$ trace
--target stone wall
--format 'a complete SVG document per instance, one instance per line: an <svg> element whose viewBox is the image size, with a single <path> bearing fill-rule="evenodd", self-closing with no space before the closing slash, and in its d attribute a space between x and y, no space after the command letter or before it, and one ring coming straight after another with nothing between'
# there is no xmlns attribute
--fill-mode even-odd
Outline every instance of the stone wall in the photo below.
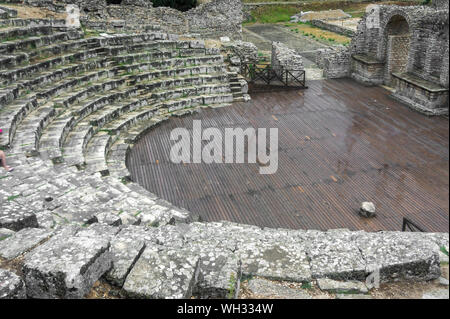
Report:
<svg viewBox="0 0 450 319"><path fill-rule="evenodd" d="M393 6L372 6L361 20L358 26L357 32L350 46L350 52L352 56L351 71L351 76L362 83L375 85L379 84L394 85L394 96L410 106L427 114L443 114L448 113L448 93L449 83L448 79L449 67L448 59L449 37L449 12L441 7L437 10L432 6L411 6L407 7Z"/></svg>
<svg viewBox="0 0 450 319"><path fill-rule="evenodd" d="M324 70L324 76L327 78L339 78L346 77L350 75L350 71L351 57L348 48L344 47L336 47L328 49L318 49L316 57L316 64Z"/></svg>
<svg viewBox="0 0 450 319"><path fill-rule="evenodd" d="M345 28L335 24L327 23L326 21L320 20L312 20L309 22L313 25L326 30L349 37L353 37L356 33L355 31Z"/></svg>
<svg viewBox="0 0 450 319"><path fill-rule="evenodd" d="M309 5L308 2L331 2L330 0L310 0L294 1L281 1L263 2L243 3L243 13L245 21L251 21L251 15L252 11L261 8L266 7L270 7L283 5L287 5L291 7L297 7L299 11L298 12L302 11L306 11L305 6ZM356 3L361 2L367 2L367 0L333 0L332 2L343 2L347 3L352 2ZM384 1L382 0L372 0L371 2ZM406 2L411 2L411 0L402 0ZM420 3L420 0L415 2Z"/></svg>
<svg viewBox="0 0 450 319"><path fill-rule="evenodd" d="M159 24L167 31L180 34L187 33L194 33L199 34L203 37L216 38L223 36L227 36L233 39L241 39L243 15L242 14L242 4L241 0L214 0L210 2L202 4L197 7L185 12L183 12L167 7L160 7L154 8L150 0L123 0L120 5L108 5L106 0L60 0L61 3L79 5L82 16L82 20L88 24L93 21L97 23L100 20L122 20L129 24L133 24L136 26L154 24ZM48 0L24 0L25 3L52 9L52 1Z"/></svg>
<svg viewBox="0 0 450 319"><path fill-rule="evenodd" d="M390 74L393 72L398 73L403 73L407 71L408 56L409 52L410 40L409 36L399 35L397 36L389 36L387 49L390 54L387 58L387 62L385 65L386 68L385 73L385 83L390 84L391 78Z"/></svg>
<svg viewBox="0 0 450 319"><path fill-rule="evenodd" d="M298 54L295 50L289 48L284 44L280 42L272 42L272 50L271 63L272 69L280 75L281 75L283 70L289 70L293 77L299 78L301 74L304 69L303 60L302 56Z"/></svg>
<svg viewBox="0 0 450 319"><path fill-rule="evenodd" d="M409 7L389 6L374 6L362 19L358 27L356 35L353 39L350 48L352 55L363 55L377 60L382 63L388 63L390 55L390 45L389 36L400 32L401 33L409 36L409 41L404 37L402 46L407 48L407 52L403 58L408 60L405 72L410 72L428 81L437 82L448 88L448 83L443 75L442 83L440 80L442 73L448 73L443 57L448 47L448 11L436 11L432 7L416 6ZM403 24L398 23L397 26L406 25L408 29L407 32L396 30L392 26L395 19L400 20L405 20ZM389 66L386 70L390 70Z"/></svg>
<svg viewBox="0 0 450 319"><path fill-rule="evenodd" d="M431 5L437 9L444 10L448 10L449 8L449 1L447 0L433 0Z"/></svg>

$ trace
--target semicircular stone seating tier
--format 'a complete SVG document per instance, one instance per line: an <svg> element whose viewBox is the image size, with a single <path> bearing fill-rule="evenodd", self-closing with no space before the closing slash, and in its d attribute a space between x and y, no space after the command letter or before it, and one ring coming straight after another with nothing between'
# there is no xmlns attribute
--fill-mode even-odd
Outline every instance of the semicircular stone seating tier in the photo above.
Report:
<svg viewBox="0 0 450 319"><path fill-rule="evenodd" d="M236 74L230 74L219 50L206 48L202 40L180 40L177 36L155 30L149 33L85 37L81 30L65 28L61 20L23 20L2 15L0 34L0 129L0 146L6 150L9 163L16 171L0 173L0 298L79 298L85 296L101 277L120 289L128 297L164 298L201 297L233 297L237 295L240 279L243 274L299 282L308 282L323 277L345 280L364 280L378 265L384 282L399 278L427 280L439 277L440 248L448 246L448 234L427 234L388 232L374 234L344 230L320 231L262 229L255 226L228 223L202 223L196 214L174 206L127 179L125 159L130 147L146 132L172 116L182 116L204 107L223 107L238 97L229 81Z"/></svg>

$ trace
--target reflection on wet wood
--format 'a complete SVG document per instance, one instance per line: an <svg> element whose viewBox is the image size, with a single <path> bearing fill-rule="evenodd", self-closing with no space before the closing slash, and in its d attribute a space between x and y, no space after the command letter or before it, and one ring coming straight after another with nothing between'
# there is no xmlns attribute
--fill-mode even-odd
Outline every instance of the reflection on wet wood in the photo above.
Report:
<svg viewBox="0 0 450 319"><path fill-rule="evenodd" d="M136 144L128 160L133 179L151 191L179 206L198 212L207 221L227 220L261 226L300 229L317 229L348 228L352 230L401 230L403 216L407 217L428 231L448 231L449 225L449 152L449 134L448 119L425 117L392 100L384 89L378 87L366 88L350 80L329 80L308 83L309 90L263 93L255 94L251 103L239 103L227 108L203 111L199 114L183 118L174 118L152 131ZM264 128L277 127L279 131L279 169L275 175L259 175L259 164L172 164L168 158L172 143L169 138L171 130L176 127L192 128L193 119L202 119L202 127L246 127ZM367 220L359 217L357 211L362 201L372 201L376 204L378 217Z"/></svg>

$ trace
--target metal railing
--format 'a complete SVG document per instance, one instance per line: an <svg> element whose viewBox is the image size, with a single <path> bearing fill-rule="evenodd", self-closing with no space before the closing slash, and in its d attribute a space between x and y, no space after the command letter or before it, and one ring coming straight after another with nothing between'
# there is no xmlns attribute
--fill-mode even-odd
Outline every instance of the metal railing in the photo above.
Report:
<svg viewBox="0 0 450 319"><path fill-rule="evenodd" d="M402 228L402 232L408 231L413 232L426 232L426 231L415 223L410 220L406 218L403 218Z"/></svg>
<svg viewBox="0 0 450 319"><path fill-rule="evenodd" d="M263 65L254 63L241 63L240 73L249 83L253 83L262 82L267 85L274 85L281 84L286 87L292 87L307 88L306 83L306 75L304 70L288 70L284 68L274 70L270 64Z"/></svg>

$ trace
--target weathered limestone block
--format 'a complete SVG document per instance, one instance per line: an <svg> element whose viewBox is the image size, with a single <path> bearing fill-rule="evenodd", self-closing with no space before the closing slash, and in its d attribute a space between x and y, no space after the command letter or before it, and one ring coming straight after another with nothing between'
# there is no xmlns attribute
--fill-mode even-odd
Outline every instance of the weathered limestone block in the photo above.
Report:
<svg viewBox="0 0 450 319"><path fill-rule="evenodd" d="M12 272L4 269L0 269L0 299L26 299L26 289L24 284L21 278Z"/></svg>
<svg viewBox="0 0 450 319"><path fill-rule="evenodd" d="M10 201L1 203L2 208L0 212L0 228L5 228L13 230L18 231L24 228L33 227L38 227L38 222L35 214L31 212L27 209L21 206Z"/></svg>
<svg viewBox="0 0 450 319"><path fill-rule="evenodd" d="M189 44L190 48L205 48L205 44L204 40L192 40L188 42L190 43Z"/></svg>
<svg viewBox="0 0 450 319"><path fill-rule="evenodd" d="M128 296L134 298L169 299L173 299L190 298L193 292L194 287L197 282L199 274L199 258L192 255L190 251L169 249L158 251L157 246L148 246L145 250L129 274L124 284L123 289Z"/></svg>
<svg viewBox="0 0 450 319"><path fill-rule="evenodd" d="M353 282L349 281L345 282L337 281L331 279L325 278L316 279L318 286L322 291L326 291L334 293L352 293L354 294L359 293L364 294L368 292L366 285L362 282Z"/></svg>
<svg viewBox="0 0 450 319"><path fill-rule="evenodd" d="M11 229L4 228L0 228L0 241L6 239L6 238L11 236L16 233L14 232L16 231L9 230Z"/></svg>
<svg viewBox="0 0 450 319"><path fill-rule="evenodd" d="M300 282L309 282L312 278L308 258L306 252L306 246L302 243L295 244L277 241L265 242L249 242L242 245L236 253L242 262L242 270L243 274L263 277L270 279Z"/></svg>
<svg viewBox="0 0 450 319"><path fill-rule="evenodd" d="M225 249L197 246L192 252L200 257L200 273L197 285L193 294L201 298L235 298L241 278L240 262L237 256L232 252Z"/></svg>
<svg viewBox="0 0 450 319"><path fill-rule="evenodd" d="M366 276L366 265L365 261L352 237L353 233L346 230L333 230L328 232L310 231L307 232L308 251L307 252L310 259L311 270L313 278L321 278L326 277L338 280L364 280Z"/></svg>
<svg viewBox="0 0 450 319"><path fill-rule="evenodd" d="M123 223L122 222L121 216L108 212L102 212L95 215L96 218L98 223L104 224L112 226L119 226Z"/></svg>
<svg viewBox="0 0 450 319"><path fill-rule="evenodd" d="M259 278L255 278L250 280L248 284L248 288L256 295L266 297L274 297L284 299L310 299L312 298L308 293L304 291L283 286L282 285L265 279Z"/></svg>
<svg viewBox="0 0 450 319"><path fill-rule="evenodd" d="M112 260L112 267L105 276L107 280L117 287L122 287L127 276L146 247L144 240L138 240L125 233L123 234L119 234L112 239L110 249Z"/></svg>
<svg viewBox="0 0 450 319"><path fill-rule="evenodd" d="M66 5L66 26L75 28L79 28L81 26L80 21L80 10L78 6L73 4L70 4Z"/></svg>
<svg viewBox="0 0 450 319"><path fill-rule="evenodd" d="M376 233L362 233L356 236L356 244L361 252L366 264L366 271L370 274L379 270L380 282L404 278L404 279L421 280L427 281L439 278L440 272L439 256L434 243L427 239L423 239L413 233L401 232L380 232Z"/></svg>
<svg viewBox="0 0 450 319"><path fill-rule="evenodd" d="M35 228L26 228L16 233L12 236L0 241L0 257L4 258L8 260L13 259L19 256L35 246L44 240L52 235L53 231L51 230Z"/></svg>
<svg viewBox="0 0 450 319"><path fill-rule="evenodd" d="M100 237L76 236L67 237L65 236L56 236L26 255L22 269L27 287L27 296L34 298L82 298L87 294L93 285L104 273L110 269L112 260L109 250L109 240Z"/></svg>
<svg viewBox="0 0 450 319"><path fill-rule="evenodd" d="M85 227L77 229L76 236L79 237L100 237L109 239L109 240L119 233L120 229L120 228L99 223L95 223L87 227Z"/></svg>

